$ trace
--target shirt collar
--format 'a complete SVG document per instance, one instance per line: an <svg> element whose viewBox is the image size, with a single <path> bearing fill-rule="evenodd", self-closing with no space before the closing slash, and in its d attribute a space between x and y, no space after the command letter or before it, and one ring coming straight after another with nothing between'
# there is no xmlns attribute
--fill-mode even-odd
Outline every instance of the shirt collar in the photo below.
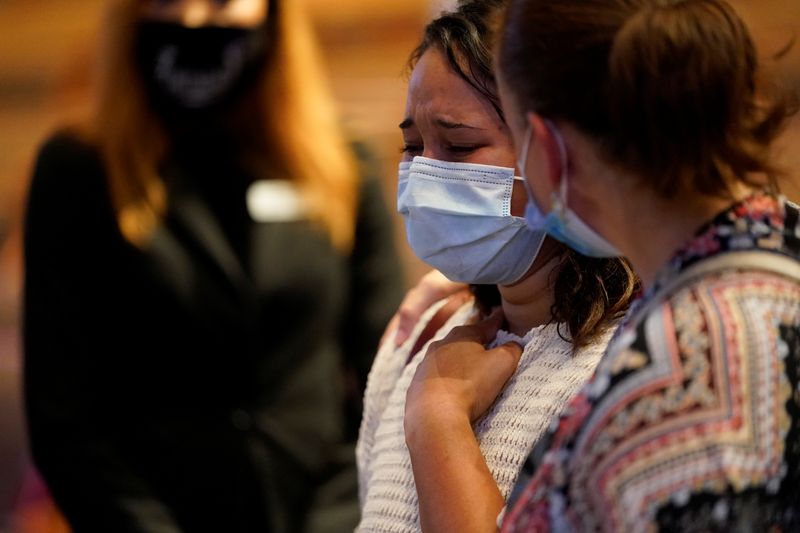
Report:
<svg viewBox="0 0 800 533"><path fill-rule="evenodd" d="M675 253L667 264L659 272L654 283L645 294L645 298L656 292L663 286L693 264L705 259L730 251L756 250L760 249L776 251L783 247L784 225L784 199L761 192L757 192L734 204L703 225L687 243Z"/></svg>

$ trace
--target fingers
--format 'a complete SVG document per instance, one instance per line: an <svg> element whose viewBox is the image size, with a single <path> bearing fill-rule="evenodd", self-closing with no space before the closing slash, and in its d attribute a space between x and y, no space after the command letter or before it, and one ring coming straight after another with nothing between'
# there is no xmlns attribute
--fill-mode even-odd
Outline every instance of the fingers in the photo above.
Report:
<svg viewBox="0 0 800 533"><path fill-rule="evenodd" d="M412 330L413 332L413 324L403 324L401 321L400 323L404 325L398 325L394 338L394 343L396 348L402 346L408 339L410 336Z"/></svg>
<svg viewBox="0 0 800 533"><path fill-rule="evenodd" d="M504 321L504 315L501 307L496 307L488 317L474 326L476 329L476 333L483 344L487 344L496 338L498 330L500 329Z"/></svg>
<svg viewBox="0 0 800 533"><path fill-rule="evenodd" d="M399 318L397 314L390 320L379 342L379 349L394 336L396 337L398 324L399 324Z"/></svg>
<svg viewBox="0 0 800 533"><path fill-rule="evenodd" d="M465 289L468 285L452 282L437 270L432 270L423 276L418 285L407 293L397 313L398 319L397 331L394 341L397 348L407 341L421 317L428 308L436 302Z"/></svg>
<svg viewBox="0 0 800 533"><path fill-rule="evenodd" d="M394 341L396 347L402 346L410 336L424 311L428 308L430 304L426 302L419 290L415 288L408 292L401 305L396 316L398 320L397 332Z"/></svg>
<svg viewBox="0 0 800 533"><path fill-rule="evenodd" d="M487 385L492 392L489 395L494 402L494 397L498 394L517 370L523 351L522 347L517 344L512 342L497 347L486 352L485 357L490 362L487 366L485 372L485 380L484 385Z"/></svg>
<svg viewBox="0 0 800 533"><path fill-rule="evenodd" d="M498 359L505 359L515 370L523 353L523 347L513 341L494 348L491 352L495 353Z"/></svg>
<svg viewBox="0 0 800 533"><path fill-rule="evenodd" d="M475 395L469 411L470 420L474 422L480 418L497 400L517 369L522 352L522 348L514 343L509 343L487 351L481 355L480 377L474 381L474 387Z"/></svg>
<svg viewBox="0 0 800 533"><path fill-rule="evenodd" d="M468 286L464 284L451 281L440 272L436 270L432 270L424 275L420 281L418 288L420 291L428 293L429 297L433 299L431 303L451 295Z"/></svg>
<svg viewBox="0 0 800 533"><path fill-rule="evenodd" d="M458 340L473 341L478 342L483 345L490 343L496 336L504 321L504 317L501 307L496 307L489 316L473 325L456 327L447 336L444 341L445 343Z"/></svg>

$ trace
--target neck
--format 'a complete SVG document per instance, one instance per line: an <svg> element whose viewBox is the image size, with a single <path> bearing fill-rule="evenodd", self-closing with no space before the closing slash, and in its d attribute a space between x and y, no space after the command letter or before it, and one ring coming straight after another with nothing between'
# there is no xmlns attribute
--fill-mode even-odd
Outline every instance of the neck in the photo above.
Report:
<svg viewBox="0 0 800 533"><path fill-rule="evenodd" d="M554 302L554 298L549 280L552 271L558 260L554 258L540 267L535 263L532 273L514 285L498 286L501 297L501 303L506 320L506 326L509 332L521 337L534 327L548 323L551 319L551 308Z"/></svg>
<svg viewBox="0 0 800 533"><path fill-rule="evenodd" d="M752 193L750 189L742 187L735 190L732 198L718 198L694 194L676 195L675 199L664 200L652 194L636 195L649 197L630 201L631 196L627 196L626 209L620 205L617 212L621 215L615 224L619 231L614 241L620 243L620 249L631 262L645 289L651 287L660 271L670 260L677 251L693 238L698 230L734 202Z"/></svg>
<svg viewBox="0 0 800 533"><path fill-rule="evenodd" d="M631 263L645 289L651 287L660 271L678 250L686 244L702 226L734 202L752 194L753 190L733 180L728 197L714 197L691 191L680 191L671 198L664 198L641 184L640 179L608 163L595 142L573 127L566 123L558 125L569 142L573 172L570 207L580 206L579 212L586 214L585 222L618 248Z"/></svg>

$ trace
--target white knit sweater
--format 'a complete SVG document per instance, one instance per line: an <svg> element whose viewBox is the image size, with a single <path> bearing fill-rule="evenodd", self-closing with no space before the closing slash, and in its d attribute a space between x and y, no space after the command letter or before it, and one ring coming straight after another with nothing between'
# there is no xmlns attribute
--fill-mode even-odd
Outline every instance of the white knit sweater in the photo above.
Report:
<svg viewBox="0 0 800 533"><path fill-rule="evenodd" d="M523 339L503 331L498 334L494 345L515 341L524 344L524 351L517 370L494 405L473 427L485 460L504 498L508 497L521 467L531 448L547 428L551 420L577 392L592 374L608 342L610 332L594 344L573 355L571 345L558 336L556 324L535 327ZM420 531L417 497L409 453L405 443L403 420L407 389L427 349L427 345L406 365L409 352L424 327L444 303L440 302L426 312L408 342L396 349L388 342L379 351L369 376L364 403L364 413L356 452L359 472L359 489L362 517L357 531L402 533ZM430 341L441 339L455 326L465 324L473 312L473 302L459 309Z"/></svg>

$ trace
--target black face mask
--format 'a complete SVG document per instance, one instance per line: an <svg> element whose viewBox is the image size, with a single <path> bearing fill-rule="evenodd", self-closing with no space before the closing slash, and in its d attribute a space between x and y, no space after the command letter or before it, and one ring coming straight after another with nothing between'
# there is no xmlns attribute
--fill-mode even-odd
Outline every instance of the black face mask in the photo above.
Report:
<svg viewBox="0 0 800 533"><path fill-rule="evenodd" d="M255 28L240 28L209 26L190 28L179 24L148 21L140 23L137 29L136 48L137 62L151 103L158 111L173 114L191 114L199 112L218 111L230 105L254 84L264 60L266 44L263 26Z"/></svg>

